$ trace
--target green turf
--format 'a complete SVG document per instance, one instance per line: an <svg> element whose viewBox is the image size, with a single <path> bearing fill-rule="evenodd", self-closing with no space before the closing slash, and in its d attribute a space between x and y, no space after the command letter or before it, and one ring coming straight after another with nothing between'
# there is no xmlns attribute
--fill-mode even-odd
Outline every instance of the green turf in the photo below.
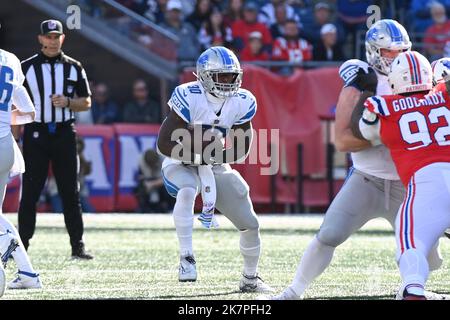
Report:
<svg viewBox="0 0 450 320"><path fill-rule="evenodd" d="M7 290L2 299L221 299L255 299L257 294L242 294L237 291L243 262L238 247L239 236L227 219L219 215L218 220L221 225L218 230L203 230L195 220L194 241L198 273L198 281L194 283L178 283L177 278L178 257L177 242L171 215L99 214L84 214L86 245L95 256L93 261L71 260L69 241L61 214L39 214L37 221L38 226L29 249L31 260L40 274L45 288L41 290ZM322 276L315 281L306 294L306 299L391 299L399 285L400 277L394 261L395 249L394 237L386 221L380 219L371 222L336 250L332 264ZM278 216L260 215L262 245L262 255L259 268L261 277L279 292L291 281L301 254L321 223L322 216L288 215ZM440 270L431 274L428 284L429 289L439 292L448 292L450 287L450 275L447 262ZM444 259L448 260L450 253L450 240L441 239L441 247ZM8 279L12 279L16 270L12 260L7 269ZM15 223L16 215L7 215Z"/></svg>

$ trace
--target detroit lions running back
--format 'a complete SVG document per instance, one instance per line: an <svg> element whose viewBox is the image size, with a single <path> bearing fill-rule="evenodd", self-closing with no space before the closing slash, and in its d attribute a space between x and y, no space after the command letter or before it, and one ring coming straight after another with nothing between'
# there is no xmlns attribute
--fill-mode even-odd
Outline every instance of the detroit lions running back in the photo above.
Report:
<svg viewBox="0 0 450 320"><path fill-rule="evenodd" d="M217 190L216 208L233 223L240 233L240 249L244 262L243 272L239 287L242 292L266 292L272 290L258 277L257 268L261 250L258 220L250 198L248 185L237 171L231 169L229 163L246 158L250 150L252 129L251 120L257 111L257 102L252 93L241 88L243 71L237 58L233 52L223 47L218 46L209 48L200 55L197 61L196 73L197 81L189 82L176 87L168 103L171 109L160 130L158 138L158 149L166 158L163 163L162 168L164 183L169 193L176 198L173 214L180 250L179 281L197 281L196 261L192 243L194 201L201 187L198 174L198 165L212 164ZM193 152L190 145L174 136L175 132L187 133L187 141L191 138L189 131L191 127L205 129L217 129L233 141L233 149L219 149L214 155L206 154L202 139L194 139L192 143L201 145L201 151ZM174 151L184 143L185 147L179 152ZM244 139L245 143L237 143L236 139Z"/></svg>

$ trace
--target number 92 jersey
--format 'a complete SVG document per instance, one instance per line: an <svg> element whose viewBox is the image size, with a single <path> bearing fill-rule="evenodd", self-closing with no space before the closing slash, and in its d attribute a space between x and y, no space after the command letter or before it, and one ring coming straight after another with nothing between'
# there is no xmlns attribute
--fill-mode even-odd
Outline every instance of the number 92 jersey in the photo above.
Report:
<svg viewBox="0 0 450 320"><path fill-rule="evenodd" d="M208 97L201 84L197 81L186 83L175 88L168 104L172 110L176 112L184 121L190 124L199 124L208 126L210 125L215 127L222 131L225 135L232 126L236 125L240 125L251 120L255 115L257 108L256 99L250 91L241 88L235 96L225 99L218 99L210 95Z"/></svg>
<svg viewBox="0 0 450 320"><path fill-rule="evenodd" d="M408 96L399 95L377 96L368 98L365 102L366 109L360 122L361 132L366 139L370 140L374 138L374 133L370 134L370 127L379 127L379 135L384 145L389 148L401 180L406 186L414 173L428 164L439 162L450 162L450 97L446 91L438 91L425 94L420 93ZM374 113L379 117L372 117ZM378 118L381 123L376 124Z"/></svg>

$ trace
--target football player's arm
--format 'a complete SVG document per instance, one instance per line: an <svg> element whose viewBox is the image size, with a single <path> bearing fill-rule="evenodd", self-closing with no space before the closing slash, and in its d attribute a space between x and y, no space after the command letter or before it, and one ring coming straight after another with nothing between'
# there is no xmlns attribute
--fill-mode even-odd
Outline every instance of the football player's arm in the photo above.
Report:
<svg viewBox="0 0 450 320"><path fill-rule="evenodd" d="M217 163L233 163L242 161L246 159L250 151L253 135L253 130L252 125L250 120L246 122L238 125L234 125L230 131L229 137L231 142L231 148L227 148L223 150L222 159L215 159Z"/></svg>
<svg viewBox="0 0 450 320"><path fill-rule="evenodd" d="M159 153L167 157L183 161L183 162L188 163L201 164L201 155L195 155L187 145L185 146L179 141L186 139L190 141L191 135L189 134L188 125L176 112L171 109L161 126L157 140L157 146Z"/></svg>
<svg viewBox="0 0 450 320"><path fill-rule="evenodd" d="M356 152L370 147L370 143L365 140L360 139L353 134L351 126L351 119L354 108L358 102L361 95L361 91L368 91L375 92L378 83L377 76L374 70L367 65L367 63L357 60L349 60L341 66L339 73L346 84L342 90L339 97L336 109L335 137L335 145L337 150L343 152Z"/></svg>
<svg viewBox="0 0 450 320"><path fill-rule="evenodd" d="M360 121L363 114L363 112L365 108L364 103L368 97L370 97L374 95L374 93L370 91L363 91L361 94L359 99L352 113L351 118L351 126L352 134L357 138L366 140L362 134L361 135L360 126Z"/></svg>
<svg viewBox="0 0 450 320"><path fill-rule="evenodd" d="M27 91L24 86L19 86L14 89L12 100L14 108L11 113L11 125L22 125L28 123L33 122L35 118L35 109L30 97Z"/></svg>
<svg viewBox="0 0 450 320"><path fill-rule="evenodd" d="M54 103L55 107L65 108L69 108L73 111L77 112L86 111L90 109L92 103L91 102L91 98L90 96L84 97L78 97L72 98L62 95L53 95L52 98L52 102Z"/></svg>
<svg viewBox="0 0 450 320"><path fill-rule="evenodd" d="M341 152L356 152L367 148L371 146L367 140L358 138L352 133L351 122L352 114L354 107L359 101L361 94L359 90L352 86L348 86L343 88L340 94L336 108L335 135L335 145L337 150Z"/></svg>

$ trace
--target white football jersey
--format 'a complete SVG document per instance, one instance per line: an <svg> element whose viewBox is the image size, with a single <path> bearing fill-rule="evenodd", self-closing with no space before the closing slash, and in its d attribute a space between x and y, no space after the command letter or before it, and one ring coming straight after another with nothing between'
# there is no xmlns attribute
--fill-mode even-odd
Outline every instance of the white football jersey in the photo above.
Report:
<svg viewBox="0 0 450 320"><path fill-rule="evenodd" d="M0 49L0 138L7 136L10 132L12 105L13 103L20 111L29 112L34 111L34 107L23 85L25 77L24 77L19 59L12 53Z"/></svg>
<svg viewBox="0 0 450 320"><path fill-rule="evenodd" d="M213 126L221 131L225 136L233 126L243 124L251 120L255 115L257 108L257 104L256 99L250 91L240 88L236 95L225 99L220 99L213 96L206 92L200 82L196 81L192 81L176 87L173 92L168 104L171 109L187 123L194 125ZM163 168L172 163L180 163L180 161L170 158L166 158L163 162Z"/></svg>
<svg viewBox="0 0 450 320"><path fill-rule="evenodd" d="M361 151L351 153L354 168L355 168L363 172L377 177L390 180L400 180L396 169L391 157L390 152L384 145L378 145ZM352 59L345 62L339 69L339 74L345 83L345 87L349 85L356 75L357 71L361 67L367 71L369 65L365 62L356 59ZM376 71L378 80L376 95L386 95L393 94L388 82L388 77L377 72Z"/></svg>

